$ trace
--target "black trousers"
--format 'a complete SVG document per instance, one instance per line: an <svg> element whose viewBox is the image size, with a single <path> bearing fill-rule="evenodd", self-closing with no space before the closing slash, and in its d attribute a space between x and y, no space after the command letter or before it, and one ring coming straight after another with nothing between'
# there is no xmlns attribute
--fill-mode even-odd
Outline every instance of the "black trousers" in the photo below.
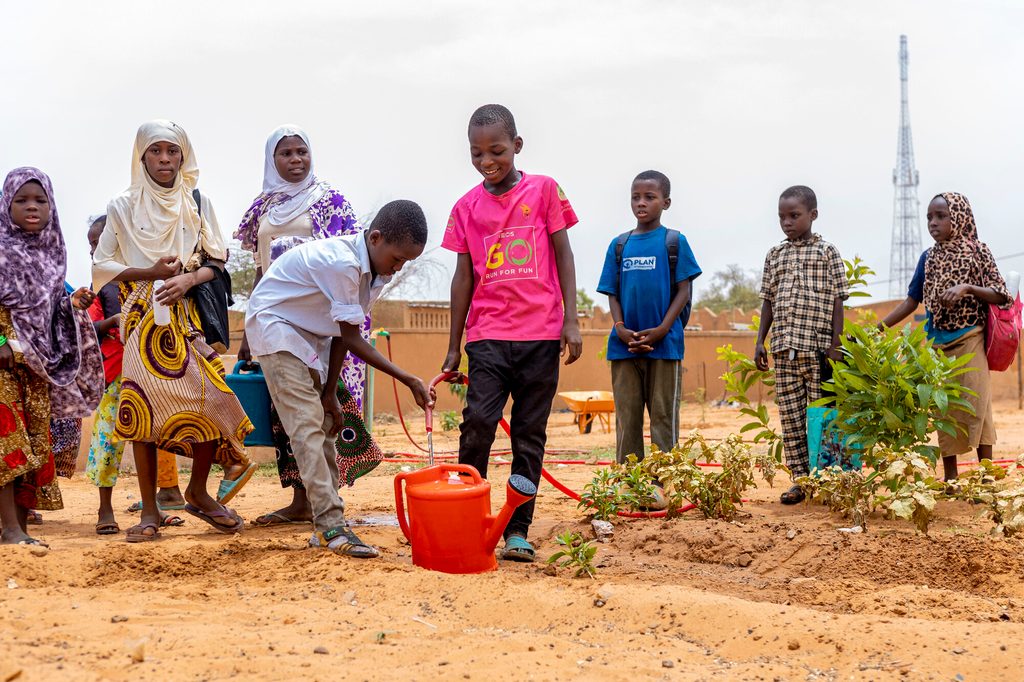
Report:
<svg viewBox="0 0 1024 682"><path fill-rule="evenodd" d="M490 451L503 410L510 396L513 402L510 421L513 458L511 465L511 474L520 474L536 484L540 482L546 439L546 427L558 381L560 350L560 341L504 341L482 340L466 344L469 372L469 385L460 436L459 463L473 465L486 478ZM504 532L504 537L514 534L526 536L532 521L535 502L531 500L517 508Z"/></svg>

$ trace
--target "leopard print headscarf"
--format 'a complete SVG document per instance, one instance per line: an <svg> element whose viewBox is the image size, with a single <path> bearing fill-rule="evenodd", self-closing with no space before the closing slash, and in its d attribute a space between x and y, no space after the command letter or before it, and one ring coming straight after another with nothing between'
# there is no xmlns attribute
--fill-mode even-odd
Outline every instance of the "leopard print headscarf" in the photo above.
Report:
<svg viewBox="0 0 1024 682"><path fill-rule="evenodd" d="M948 203L952 230L950 240L932 245L925 263L924 302L926 309L932 314L932 324L936 329L950 331L984 324L987 316L984 302L972 296L967 296L951 306L944 306L938 299L944 291L953 286L965 284L991 288L1008 297L1006 286L988 246L979 241L975 220L968 199L960 193L947 192L939 195Z"/></svg>

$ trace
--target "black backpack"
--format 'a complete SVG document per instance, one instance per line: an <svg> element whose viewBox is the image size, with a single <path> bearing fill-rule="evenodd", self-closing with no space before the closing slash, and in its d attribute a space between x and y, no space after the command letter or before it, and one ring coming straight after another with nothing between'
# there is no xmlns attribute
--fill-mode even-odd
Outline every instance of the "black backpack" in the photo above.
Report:
<svg viewBox="0 0 1024 682"><path fill-rule="evenodd" d="M224 353L230 346L230 334L228 316L228 307L233 304L230 274L224 269L208 265L216 274L213 279L193 287L188 293L196 305L206 343L219 352ZM201 220L201 196L198 189L193 189L193 195Z"/></svg>
<svg viewBox="0 0 1024 682"><path fill-rule="evenodd" d="M674 299L678 291L678 284L675 279L675 272L678 260L680 232L674 229L666 228L665 244L668 255L670 290L670 302ZM615 256L619 285L619 291L621 292L622 266L624 247L635 230L630 230L618 236L615 243ZM691 313L692 295L691 291L691 301L688 301L681 312L679 317L684 328L687 324Z"/></svg>

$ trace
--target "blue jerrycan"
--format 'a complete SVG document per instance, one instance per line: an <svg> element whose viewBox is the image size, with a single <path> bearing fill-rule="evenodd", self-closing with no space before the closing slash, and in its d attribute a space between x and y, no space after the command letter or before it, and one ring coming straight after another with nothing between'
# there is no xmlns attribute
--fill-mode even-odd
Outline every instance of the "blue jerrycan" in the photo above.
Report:
<svg viewBox="0 0 1024 682"><path fill-rule="evenodd" d="M245 446L274 446L270 420L271 400L266 381L259 363L239 361L225 378L227 384L238 398L245 412L255 428L244 441Z"/></svg>

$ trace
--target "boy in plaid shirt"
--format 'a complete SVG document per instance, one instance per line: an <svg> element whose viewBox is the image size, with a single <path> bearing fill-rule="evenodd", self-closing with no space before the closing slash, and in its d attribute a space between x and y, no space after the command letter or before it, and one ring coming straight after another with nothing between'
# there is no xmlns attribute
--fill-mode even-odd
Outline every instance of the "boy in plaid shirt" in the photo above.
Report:
<svg viewBox="0 0 1024 682"><path fill-rule="evenodd" d="M766 336L772 331L771 346L775 375L775 391L781 419L786 462L794 479L809 473L809 456L806 431L806 410L809 404L821 397L821 367L824 356L837 360L843 321L843 302L849 295L844 263L836 247L812 232L812 223L818 216L816 194L807 186L793 186L782 192L779 201L779 218L786 240L770 249L765 260L760 295L763 301L754 358L757 368L763 371L768 369L768 353L765 347ZM795 485L781 495L782 504L795 504L804 500L804 493Z"/></svg>

